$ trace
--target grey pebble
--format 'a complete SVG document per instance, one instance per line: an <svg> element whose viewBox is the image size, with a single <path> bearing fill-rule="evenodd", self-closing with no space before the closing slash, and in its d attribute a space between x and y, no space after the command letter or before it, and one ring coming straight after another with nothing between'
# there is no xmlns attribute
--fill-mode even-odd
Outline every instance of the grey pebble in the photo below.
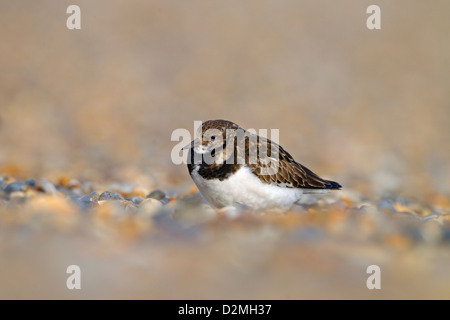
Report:
<svg viewBox="0 0 450 320"><path fill-rule="evenodd" d="M135 205L139 206L144 200L144 198L140 196L134 196L125 198L127 200L132 201Z"/></svg>
<svg viewBox="0 0 450 320"><path fill-rule="evenodd" d="M153 190L148 196L147 194L147 198L150 198L158 200L163 200L166 196L166 195L163 191L159 190Z"/></svg>
<svg viewBox="0 0 450 320"><path fill-rule="evenodd" d="M375 208L373 205L369 204L363 204L359 206L358 211L362 213L370 213L374 212Z"/></svg>
<svg viewBox="0 0 450 320"><path fill-rule="evenodd" d="M26 189L27 185L23 182L12 182L7 185L4 190L5 193L8 194L19 191L23 192L27 190Z"/></svg>
<svg viewBox="0 0 450 320"><path fill-rule="evenodd" d="M51 182L44 180L43 180L39 182L40 189L44 192L50 194L56 194L57 192L57 190L55 186Z"/></svg>
<svg viewBox="0 0 450 320"><path fill-rule="evenodd" d="M92 192L80 198L79 201L86 201L97 202L99 199L99 194L96 192Z"/></svg>
<svg viewBox="0 0 450 320"><path fill-rule="evenodd" d="M33 178L29 178L25 180L24 183L28 186L32 188L36 188L37 184L36 180L32 179Z"/></svg>
<svg viewBox="0 0 450 320"><path fill-rule="evenodd" d="M98 205L98 201L99 195L97 192L91 192L91 193L80 198L81 197L76 196L72 196L71 199L74 202L80 207L83 209L88 209L97 205Z"/></svg>
<svg viewBox="0 0 450 320"><path fill-rule="evenodd" d="M113 191L105 191L100 195L98 199L99 201L106 200L125 200L125 199L120 193Z"/></svg>
<svg viewBox="0 0 450 320"><path fill-rule="evenodd" d="M161 210L162 204L160 201L152 198L148 198L141 202L140 206L139 207L140 213L141 213L146 216L153 216Z"/></svg>

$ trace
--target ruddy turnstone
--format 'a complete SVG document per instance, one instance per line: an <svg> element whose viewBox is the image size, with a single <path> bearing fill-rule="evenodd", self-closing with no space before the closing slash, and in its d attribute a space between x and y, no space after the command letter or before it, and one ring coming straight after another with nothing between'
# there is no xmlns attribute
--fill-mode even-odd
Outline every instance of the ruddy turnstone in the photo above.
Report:
<svg viewBox="0 0 450 320"><path fill-rule="evenodd" d="M201 193L211 204L218 208L229 206L243 205L255 210L269 209L279 211L284 211L300 200L302 194L319 193L327 193L334 189L340 189L341 185L336 182L323 179L304 166L294 160L292 156L279 145L272 141L245 130L233 122L224 120L211 120L204 122L197 133L197 138L182 149L190 149L188 161L188 168L190 175Z"/></svg>

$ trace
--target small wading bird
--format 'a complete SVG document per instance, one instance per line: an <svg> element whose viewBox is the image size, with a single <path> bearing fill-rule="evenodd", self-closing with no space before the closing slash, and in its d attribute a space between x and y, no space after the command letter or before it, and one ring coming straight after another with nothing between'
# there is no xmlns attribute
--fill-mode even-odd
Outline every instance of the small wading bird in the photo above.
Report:
<svg viewBox="0 0 450 320"><path fill-rule="evenodd" d="M340 189L341 185L336 182L323 179L304 166L294 160L292 156L280 146L268 139L259 136L243 129L233 122L224 120L211 120L204 122L197 133L197 138L182 149L190 149L187 163L189 173L202 195L212 204L218 208L243 205L255 210L287 211L293 204L299 201L303 194L322 193L327 193L334 189Z"/></svg>

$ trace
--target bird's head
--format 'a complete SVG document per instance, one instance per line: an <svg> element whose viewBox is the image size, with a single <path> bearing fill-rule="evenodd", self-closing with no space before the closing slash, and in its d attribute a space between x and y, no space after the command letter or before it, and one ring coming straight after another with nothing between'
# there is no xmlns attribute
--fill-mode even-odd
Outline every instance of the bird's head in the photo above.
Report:
<svg viewBox="0 0 450 320"><path fill-rule="evenodd" d="M196 134L196 138L189 144L182 149L194 149L194 152L201 154L205 154L214 157L217 152L225 151L227 144L228 140L234 141L229 138L233 135L235 130L240 129L242 130L238 125L230 121L222 120L208 120L202 124L199 128Z"/></svg>

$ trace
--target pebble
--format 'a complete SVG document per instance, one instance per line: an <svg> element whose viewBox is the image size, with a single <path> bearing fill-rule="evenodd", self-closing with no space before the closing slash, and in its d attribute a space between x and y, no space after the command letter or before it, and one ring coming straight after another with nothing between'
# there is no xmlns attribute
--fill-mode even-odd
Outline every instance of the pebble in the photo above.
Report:
<svg viewBox="0 0 450 320"><path fill-rule="evenodd" d="M161 200L165 198L166 196L166 195L163 191L159 190L154 190L156 191L152 191L148 196L147 194L147 198L153 198L151 199Z"/></svg>
<svg viewBox="0 0 450 320"><path fill-rule="evenodd" d="M98 201L99 195L97 192L92 192L80 198L76 197L72 198L81 208L86 210L87 209L94 207L97 205L98 205Z"/></svg>
<svg viewBox="0 0 450 320"><path fill-rule="evenodd" d="M24 183L28 186L32 188L36 188L37 187L37 183L36 180L32 179L33 178L29 178L25 180Z"/></svg>
<svg viewBox="0 0 450 320"><path fill-rule="evenodd" d="M167 194L160 190L156 190L147 195L147 198L152 198L158 200L164 205L168 204L170 201L169 196L168 198Z"/></svg>
<svg viewBox="0 0 450 320"><path fill-rule="evenodd" d="M365 204L360 205L359 208L358 208L361 213L375 213L377 209L374 205L365 203Z"/></svg>
<svg viewBox="0 0 450 320"><path fill-rule="evenodd" d="M130 196L132 197L128 197L124 199L131 201L137 206L139 206L145 199L143 197L139 196Z"/></svg>
<svg viewBox="0 0 450 320"><path fill-rule="evenodd" d="M99 201L106 200L125 200L125 199L120 193L113 191L105 191L100 195L98 199Z"/></svg>
<svg viewBox="0 0 450 320"><path fill-rule="evenodd" d="M53 194L53 195L57 193L57 190L53 183L50 182L45 180L41 180L37 185L37 190L42 191L49 194Z"/></svg>
<svg viewBox="0 0 450 320"><path fill-rule="evenodd" d="M51 181L30 179L18 181L13 178L0 176L0 211L3 205L10 209L20 208L24 214L46 212L63 212L79 213L83 210L90 209L90 217L115 217L114 222L125 219L136 219L153 224L157 220L167 226L175 226L173 230L179 228L183 230L193 227L202 230L212 225L208 221L217 221L217 223L231 223L246 227L240 217L249 212L247 207L228 207L217 210L211 207L198 192L183 195L175 192L174 197L159 189L148 193L149 189L143 188L135 188L132 184L116 183L102 184L104 193L98 194L98 185L88 181L81 184L77 179L67 179L56 187ZM251 225L256 226L264 224L269 228L277 228L281 226L292 231L295 239L316 239L319 231L319 239L346 239L352 241L372 241L383 238L391 247L407 248L416 244L435 245L450 241L450 216L448 207L435 207L419 201L398 197L384 197L376 201L348 190L344 197L338 196L307 196L302 203L283 215L271 215L266 212L253 216Z"/></svg>
<svg viewBox="0 0 450 320"><path fill-rule="evenodd" d="M27 187L28 186L24 183L26 182L11 182L13 183L9 183L4 190L4 191L6 194L10 194L14 192L22 192L26 191Z"/></svg>
<svg viewBox="0 0 450 320"><path fill-rule="evenodd" d="M161 202L155 199L151 198L147 198L140 203L138 213L143 214L141 215L152 217L156 215L161 209L163 205L162 204Z"/></svg>
<svg viewBox="0 0 450 320"><path fill-rule="evenodd" d="M79 199L81 201L87 201L96 202L100 199L98 198L100 197L98 193L94 191L86 195Z"/></svg>

